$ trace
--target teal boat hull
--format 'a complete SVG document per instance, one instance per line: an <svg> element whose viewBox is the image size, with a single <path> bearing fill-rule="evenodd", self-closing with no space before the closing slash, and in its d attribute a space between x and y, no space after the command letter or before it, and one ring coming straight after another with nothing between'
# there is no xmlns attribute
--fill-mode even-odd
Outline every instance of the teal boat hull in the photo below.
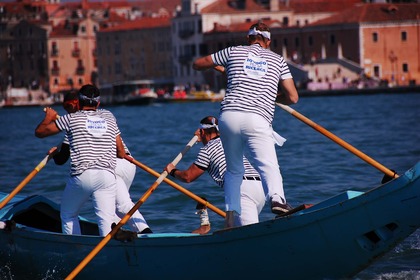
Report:
<svg viewBox="0 0 420 280"><path fill-rule="evenodd" d="M420 162L396 179L366 192L347 191L289 216L281 217L242 227L218 231L205 235L186 233L144 234L130 242L111 240L78 275L75 279L112 279L122 277L129 279L236 279L240 277L245 279L341 279L354 276L401 242L420 227ZM59 206L41 196L26 197L14 197L0 212L0 220L17 220L16 227L11 230L5 229L0 230L0 263L18 279L63 279L87 256L103 238L95 236L95 225L86 220L84 228L88 235L63 235L58 230L50 231L56 217ZM38 207L38 219L20 218L21 214ZM44 216L52 220L38 230L36 222Z"/></svg>

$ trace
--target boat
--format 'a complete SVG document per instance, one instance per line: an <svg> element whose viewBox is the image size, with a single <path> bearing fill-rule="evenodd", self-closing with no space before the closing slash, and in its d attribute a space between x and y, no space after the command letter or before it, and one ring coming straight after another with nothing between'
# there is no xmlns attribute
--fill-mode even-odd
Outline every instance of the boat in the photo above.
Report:
<svg viewBox="0 0 420 280"><path fill-rule="evenodd" d="M108 105L149 105L153 103L158 97L154 87L156 83L152 80L129 80L131 81L126 81L114 83L111 85L105 85L100 88L101 92L101 103Z"/></svg>
<svg viewBox="0 0 420 280"><path fill-rule="evenodd" d="M4 98L0 104L1 107L22 107L45 106L50 106L54 104L54 99L50 96L48 96L48 93L43 90L39 88L35 89L22 88L18 88L8 87L4 93Z"/></svg>
<svg viewBox="0 0 420 280"><path fill-rule="evenodd" d="M168 94L158 98L157 102L164 103L168 103L199 102L221 102L224 97L224 91L219 92L221 93L216 93L212 91L208 90L200 91L192 91L188 94L182 89L178 89L175 87L172 95Z"/></svg>
<svg viewBox="0 0 420 280"><path fill-rule="evenodd" d="M137 234L132 241L111 239L102 249L77 275L76 279L111 279L123 277L127 279L235 279L239 277L247 279L341 279L353 276L370 265L413 233L420 225L420 161L415 166L398 177L364 192L348 190L306 208L301 207L288 215L241 227L217 230L203 235L191 233L165 233ZM9 269L16 279L64 279L104 238L99 237L96 224L81 217L83 235L63 235L60 231L59 205L40 195L24 196L16 195L0 211L0 263ZM8 194L2 193L3 199Z"/></svg>

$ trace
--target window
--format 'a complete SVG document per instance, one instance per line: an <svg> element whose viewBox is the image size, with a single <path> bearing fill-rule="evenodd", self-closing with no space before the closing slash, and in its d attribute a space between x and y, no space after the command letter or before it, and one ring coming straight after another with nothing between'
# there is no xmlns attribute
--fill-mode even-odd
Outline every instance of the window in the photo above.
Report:
<svg viewBox="0 0 420 280"><path fill-rule="evenodd" d="M309 46L312 46L313 44L313 37L311 36L308 37L308 42Z"/></svg>
<svg viewBox="0 0 420 280"><path fill-rule="evenodd" d="M300 41L298 37L296 37L295 40L295 46L298 47L299 47L300 43Z"/></svg>
<svg viewBox="0 0 420 280"><path fill-rule="evenodd" d="M403 41L407 41L407 32L406 31L402 31L401 34L401 40Z"/></svg>
<svg viewBox="0 0 420 280"><path fill-rule="evenodd" d="M115 74L121 74L122 72L121 64L120 62L116 62L115 65Z"/></svg>
<svg viewBox="0 0 420 280"><path fill-rule="evenodd" d="M372 32L372 41L374 42L378 42L378 33L374 32L373 34Z"/></svg>
<svg viewBox="0 0 420 280"><path fill-rule="evenodd" d="M198 33L202 33L202 20L199 20L198 22L197 31Z"/></svg>
<svg viewBox="0 0 420 280"><path fill-rule="evenodd" d="M376 65L373 67L374 77L380 77L380 66Z"/></svg>
<svg viewBox="0 0 420 280"><path fill-rule="evenodd" d="M331 45L335 45L336 39L334 34L333 34L331 35L330 36L330 43Z"/></svg>
<svg viewBox="0 0 420 280"><path fill-rule="evenodd" d="M408 73L409 70L408 63L403 63L402 66L402 70L404 73Z"/></svg>

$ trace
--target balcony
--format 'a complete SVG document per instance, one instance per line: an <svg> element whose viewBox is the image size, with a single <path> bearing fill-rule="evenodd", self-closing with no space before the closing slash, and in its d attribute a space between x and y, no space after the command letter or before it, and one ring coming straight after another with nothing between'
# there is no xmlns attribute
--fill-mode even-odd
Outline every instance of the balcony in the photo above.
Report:
<svg viewBox="0 0 420 280"><path fill-rule="evenodd" d="M53 67L51 70L51 75L54 76L59 76L60 74L60 68L58 67Z"/></svg>
<svg viewBox="0 0 420 280"><path fill-rule="evenodd" d="M85 73L85 67L83 66L78 66L76 69L76 75L84 75Z"/></svg>
<svg viewBox="0 0 420 280"><path fill-rule="evenodd" d="M193 58L193 55L189 54L187 55L182 55L178 57L178 60L180 64L187 64L191 62L192 62Z"/></svg>
<svg viewBox="0 0 420 280"><path fill-rule="evenodd" d="M80 55L80 49L76 49L72 50L72 57L79 57Z"/></svg>
<svg viewBox="0 0 420 280"><path fill-rule="evenodd" d="M51 57L58 57L59 53L59 50L57 49L52 49L51 52Z"/></svg>
<svg viewBox="0 0 420 280"><path fill-rule="evenodd" d="M194 35L194 30L180 30L178 34L179 38L184 39L186 39Z"/></svg>

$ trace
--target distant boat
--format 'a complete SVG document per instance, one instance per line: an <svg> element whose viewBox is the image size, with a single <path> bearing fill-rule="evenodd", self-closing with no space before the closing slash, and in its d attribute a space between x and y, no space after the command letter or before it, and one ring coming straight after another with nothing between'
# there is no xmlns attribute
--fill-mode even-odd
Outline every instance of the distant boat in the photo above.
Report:
<svg viewBox="0 0 420 280"><path fill-rule="evenodd" d="M158 99L157 102L197 102L204 101L219 102L223 99L224 95L224 92L218 93L209 90L203 91L193 91L189 93L191 94L186 94L185 91L177 90L175 89L172 95L166 95Z"/></svg>
<svg viewBox="0 0 420 280"><path fill-rule="evenodd" d="M0 106L5 107L11 107L34 106L49 106L54 104L53 98L48 95L48 93L41 89L36 89L18 88L8 87L4 94L4 100L0 104Z"/></svg>
<svg viewBox="0 0 420 280"><path fill-rule="evenodd" d="M153 80L129 80L131 81L126 81L115 83L111 85L102 87L100 88L101 92L101 101L103 104L122 105L148 105L153 103L158 97L158 96L155 90L155 84Z"/></svg>
<svg viewBox="0 0 420 280"><path fill-rule="evenodd" d="M249 279L348 279L367 267L406 238L420 227L420 161L399 177L366 192L349 190L299 211L292 210L285 216L241 227L226 229L203 235L191 233L163 233L139 234L132 240L120 241L112 239L80 273L76 279L210 279L235 279L239 277ZM103 238L98 236L97 224L81 218L82 235L65 235L61 233L59 206L44 196L35 195L30 197L16 196L0 211L0 263L9 270L14 279L63 279L86 257ZM6 197L7 193L0 193L0 201ZM356 184L363 185L363 181Z"/></svg>

